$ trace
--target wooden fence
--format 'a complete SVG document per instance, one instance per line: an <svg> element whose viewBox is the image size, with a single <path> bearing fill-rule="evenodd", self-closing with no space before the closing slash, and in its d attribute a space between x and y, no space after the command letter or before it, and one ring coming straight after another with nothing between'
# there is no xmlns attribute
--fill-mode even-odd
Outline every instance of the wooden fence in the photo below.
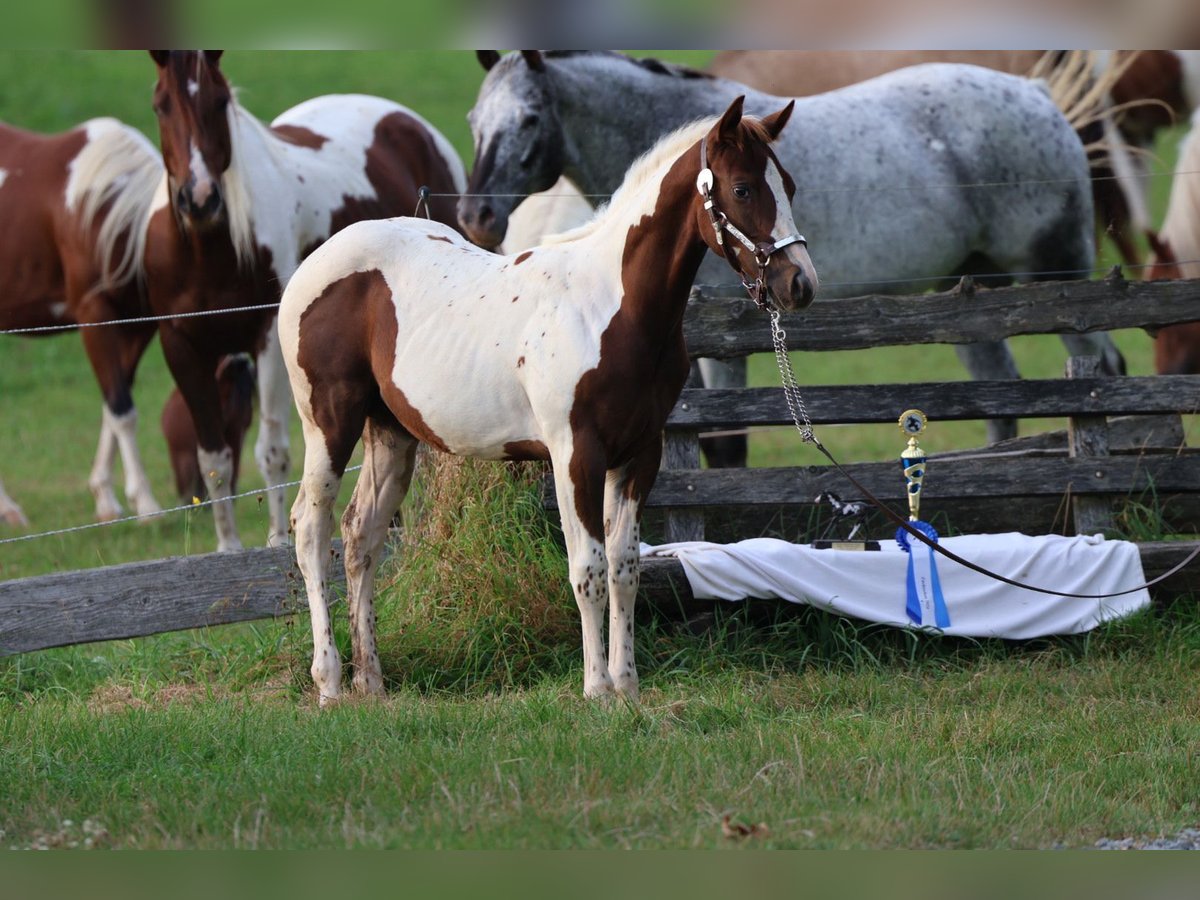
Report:
<svg viewBox="0 0 1200 900"><path fill-rule="evenodd" d="M1071 434L1022 440L981 453L954 453L933 457L927 503L960 531L1007 530L1063 520L1063 510L1073 506L1075 520L1088 527L1104 520L1116 499L1150 500L1181 530L1200 525L1200 453L1183 446L1179 415L1200 411L1200 376L1099 378L1088 374L1083 362L1070 379L1005 382L963 382L802 388L813 424L891 422L907 407L919 406L934 420L1067 416ZM303 592L291 549L261 549L125 565L0 583L0 654L290 614ZM1019 335L1156 327L1200 319L1200 281L1141 283L1111 277L1102 281L1051 283L978 291L968 282L945 294L819 301L806 311L782 317L793 350L850 349L900 344L961 343ZM815 495L831 489L847 498L852 491L828 466L743 470L701 470L697 436L706 431L791 423L779 388L748 388L735 390L685 390L668 422L666 465L648 502L665 538L735 539L770 532L796 537L812 524ZM724 358L771 350L766 317L745 299L700 294L690 306L684 329L691 355ZM672 560L649 560L643 567L643 594L651 599L689 595L680 565ZM881 498L901 503L903 490L895 462L851 465L856 475ZM1195 544L1181 541L1142 545L1143 563L1150 578L1173 567ZM1192 568L1166 582L1160 594L1200 591L1200 568Z"/></svg>

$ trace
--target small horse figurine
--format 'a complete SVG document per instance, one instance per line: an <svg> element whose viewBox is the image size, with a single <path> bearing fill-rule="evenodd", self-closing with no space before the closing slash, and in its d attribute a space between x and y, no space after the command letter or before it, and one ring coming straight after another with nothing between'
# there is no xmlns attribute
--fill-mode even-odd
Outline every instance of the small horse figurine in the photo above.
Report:
<svg viewBox="0 0 1200 900"><path fill-rule="evenodd" d="M1200 278L1200 173L1200 116L1200 112L1193 115L1191 131L1180 141L1165 220L1159 233L1146 232L1151 252L1144 275L1145 280ZM1157 374L1200 374L1200 322L1170 325L1157 330L1155 337L1155 366Z"/></svg>
<svg viewBox="0 0 1200 900"><path fill-rule="evenodd" d="M926 63L846 88L797 100L795 124L775 150L800 184L795 214L803 218L818 251L825 296L844 297L870 292L900 294L953 285L962 273L986 277L989 283L1040 273L1091 270L1095 259L1091 190L1085 149L1070 123L1038 82L972 66ZM494 246L504 235L511 210L528 194L547 189L564 174L587 196L610 193L633 158L669 129L700 116L718 114L734 96L744 94L750 112L779 108L787 99L749 90L742 85L682 67L600 51L495 54L481 50L480 61L488 71L470 115L477 160L458 214L466 234L484 246ZM1020 376L1006 345L998 340L956 348L974 378L1009 379ZM1105 373L1123 372L1121 354L1106 334L1063 336L1072 354L1100 355ZM992 441L1015 435L1015 422L990 421L987 428ZM700 275L705 284L729 283L728 275L709 268Z"/></svg>
<svg viewBox="0 0 1200 900"><path fill-rule="evenodd" d="M65 326L113 321L137 316L144 310L137 281L146 221L162 169L159 153L141 133L113 118L92 119L63 134L47 136L0 124L0 282L0 330ZM131 392L135 370L156 329L150 324L123 324L81 329L82 340L103 397L101 430L95 462L88 483L95 498L97 519L104 522L119 517L123 510L112 489L112 467L118 448L123 459L126 498L140 516L160 512L139 454L136 439L137 415ZM28 524L18 505L0 487L0 519L15 525Z"/></svg>
<svg viewBox="0 0 1200 900"><path fill-rule="evenodd" d="M817 280L803 238L796 234L790 198L796 187L770 148L791 115L791 105L761 120L743 119L740 97L719 118L691 124L666 137L633 166L609 206L584 226L516 256L500 256L474 247L447 226L412 218L360 223L335 236L302 264L285 291L279 318L280 338L305 438L304 475L292 513L299 562L308 592L314 641L312 672L322 705L340 696L341 670L327 605L333 503L350 456L361 435L365 448L364 467L342 521L356 692L380 693L384 686L374 638L374 574L389 522L407 491L418 441L450 453L489 459L549 459L553 467L574 595L582 616L585 696L637 695L632 613L639 577L638 533L641 510L659 468L663 426L690 368L681 326L692 280L710 248L787 310L811 303ZM603 614L610 604L608 657L603 644Z"/></svg>
<svg viewBox="0 0 1200 900"><path fill-rule="evenodd" d="M462 166L450 143L427 122L405 107L381 98L358 95L332 95L311 99L281 114L268 128L240 106L219 65L220 51L150 51L159 71L154 99L166 172L149 225L144 261L150 306L161 315L275 304L299 262L336 231L360 219L414 213L422 185L432 191L427 213L439 221L454 222L453 202L437 195L460 193L466 181ZM224 435L216 370L220 357L243 352L256 353L261 420L255 453L269 489L270 545L288 541L283 482L289 467L287 424L292 401L279 353L274 308L162 322L159 330L167 363L192 415L199 444L198 457L209 497L218 501L213 507L220 551L240 548L232 505L233 452Z"/></svg>

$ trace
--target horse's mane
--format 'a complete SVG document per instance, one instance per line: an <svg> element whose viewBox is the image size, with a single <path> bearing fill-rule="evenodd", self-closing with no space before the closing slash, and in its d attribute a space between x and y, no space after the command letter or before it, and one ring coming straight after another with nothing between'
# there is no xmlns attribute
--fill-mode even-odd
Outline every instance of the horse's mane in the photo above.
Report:
<svg viewBox="0 0 1200 900"><path fill-rule="evenodd" d="M1183 277L1200 277L1200 250L1200 166L1200 110L1193 114L1191 129L1180 142L1166 216L1159 235L1170 244L1176 258L1180 263L1180 272Z"/></svg>
<svg viewBox="0 0 1200 900"><path fill-rule="evenodd" d="M268 126L240 105L235 92L226 110L230 136L230 164L221 177L231 240L239 266L249 266L255 255L253 172L251 161L255 154L266 157L278 167L283 168L286 164L283 157L285 143L272 132Z"/></svg>
<svg viewBox="0 0 1200 900"><path fill-rule="evenodd" d="M686 79L714 79L712 74L685 65L667 62L651 57L640 58L609 50L554 50L544 52L544 56L549 59L565 59L577 57L588 57L618 59L637 66L654 74Z"/></svg>
<svg viewBox="0 0 1200 900"><path fill-rule="evenodd" d="M110 117L86 122L88 141L72 163L66 191L66 208L77 215L81 228L87 232L103 209L103 220L96 236L94 252L100 266L102 286L111 289L123 286L142 273L148 223L155 194L164 176L161 155L150 141L137 130ZM124 236L125 242L120 254L116 254L116 246Z"/></svg>
<svg viewBox="0 0 1200 900"><path fill-rule="evenodd" d="M623 217L625 209L638 200L642 188L651 181L663 177L665 168L676 160L690 147L704 137L717 121L716 116L689 123L668 134L631 164L621 185L612 196L608 204L600 207L589 221L574 229L557 235L548 236L544 239L543 244L560 244L573 242L588 236L603 227L609 219ZM743 119L744 124L749 124L749 120Z"/></svg>

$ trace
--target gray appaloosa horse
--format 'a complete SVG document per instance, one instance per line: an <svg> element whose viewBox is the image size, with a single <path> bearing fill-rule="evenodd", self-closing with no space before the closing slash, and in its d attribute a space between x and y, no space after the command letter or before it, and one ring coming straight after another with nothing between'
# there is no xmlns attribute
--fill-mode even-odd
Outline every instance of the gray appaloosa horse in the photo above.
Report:
<svg viewBox="0 0 1200 900"><path fill-rule="evenodd" d="M797 180L794 213L804 223L824 296L843 297L866 293L913 293L932 286L946 287L963 274L994 277L987 282L1061 277L1049 274L1088 271L1094 265L1093 210L1087 158L1076 133L1041 83L973 66L931 63L906 69L839 90L796 100L795 122L778 144L777 155ZM665 132L697 117L717 114L744 93L748 112L766 113L785 100L686 68L609 52L523 52L505 56L481 51L480 58L488 72L470 116L477 156L467 195L459 203L459 222L474 241L491 247L503 240L509 215L525 195L547 189L563 174L587 196L615 190L631 162ZM989 380L1019 377L1006 344L996 341L957 348L972 376ZM1122 356L1106 334L1062 336L1072 354L1098 354L1107 373L1124 371ZM729 282L714 258L701 270L699 282ZM1015 422L989 421L990 440L1015 435Z"/></svg>

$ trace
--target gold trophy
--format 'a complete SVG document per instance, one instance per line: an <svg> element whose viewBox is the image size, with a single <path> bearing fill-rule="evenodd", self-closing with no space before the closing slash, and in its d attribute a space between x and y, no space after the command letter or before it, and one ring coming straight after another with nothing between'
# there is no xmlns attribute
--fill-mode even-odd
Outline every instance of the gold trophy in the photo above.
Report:
<svg viewBox="0 0 1200 900"><path fill-rule="evenodd" d="M927 419L924 413L917 409L908 409L901 414L898 423L902 431L909 436L907 446L901 453L903 472L906 481L908 504L910 513L909 520L915 522L919 520L920 496L926 469L926 455L924 449L919 446L918 437L926 428Z"/></svg>

